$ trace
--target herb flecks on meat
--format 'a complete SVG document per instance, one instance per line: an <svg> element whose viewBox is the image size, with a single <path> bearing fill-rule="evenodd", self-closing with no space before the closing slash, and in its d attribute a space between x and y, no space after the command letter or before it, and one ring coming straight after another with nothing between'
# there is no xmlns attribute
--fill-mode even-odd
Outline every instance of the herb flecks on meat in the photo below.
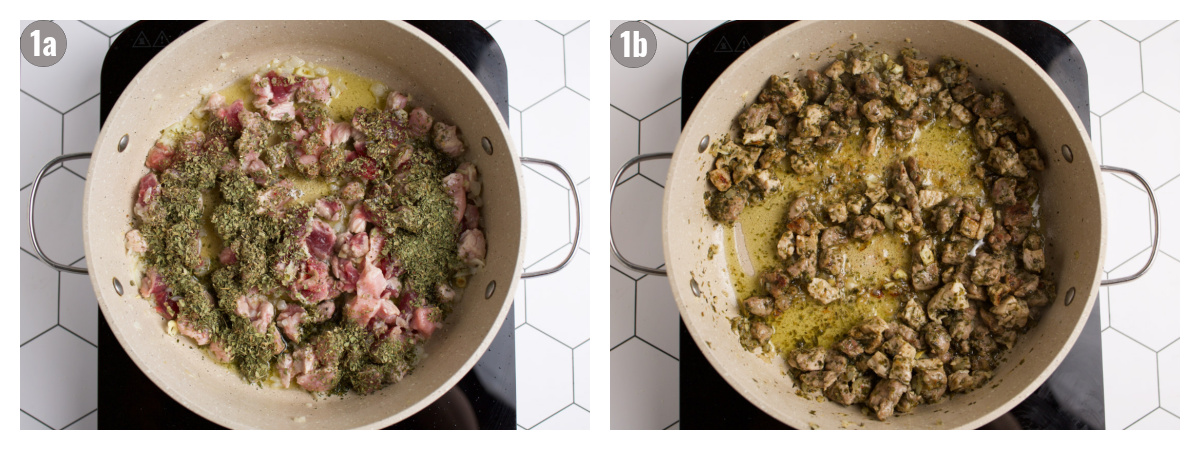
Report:
<svg viewBox="0 0 1200 450"><path fill-rule="evenodd" d="M280 75L312 65L279 68L250 78L253 106L212 94L196 115L206 118L194 131L172 126L152 149L145 164L152 170L140 181L135 200L135 229L126 236L131 250L141 253L146 269L139 291L177 331L254 383L273 382L321 393L370 392L398 381L417 366L421 345L438 328L470 275L482 267L487 250L480 224L480 178L474 165L454 160L464 151L455 127L436 122L423 108L408 108L407 97L394 92L346 115L341 123L330 108L334 98L329 77Z"/></svg>
<svg viewBox="0 0 1200 450"><path fill-rule="evenodd" d="M1019 334L1034 326L1056 291L1046 265L1047 251L1034 206L1038 196L1037 174L1045 167L1028 122L1013 114L1009 97L1003 91L983 92L971 78L966 62L949 56L934 63L910 48L890 56L861 44L842 53L820 71L806 69L798 76L773 76L737 119L735 131L710 147L716 158L707 178L714 188L704 196L709 217L725 225L740 221L760 273L756 282L738 282L743 314L733 322L747 351L783 352L800 395L865 405L878 420L979 387L990 378L1004 352L1015 344Z"/></svg>

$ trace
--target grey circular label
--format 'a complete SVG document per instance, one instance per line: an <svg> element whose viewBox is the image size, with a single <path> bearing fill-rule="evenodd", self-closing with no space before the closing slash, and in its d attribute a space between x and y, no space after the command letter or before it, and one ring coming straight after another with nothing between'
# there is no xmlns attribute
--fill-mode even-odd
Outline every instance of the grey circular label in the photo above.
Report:
<svg viewBox="0 0 1200 450"><path fill-rule="evenodd" d="M616 28L610 38L610 51L615 60L624 67L635 68L641 67L649 63L655 54L657 46L655 34L649 26L640 22L625 22Z"/></svg>
<svg viewBox="0 0 1200 450"><path fill-rule="evenodd" d="M20 40L21 54L29 63L39 67L48 67L61 60L67 49L67 41L64 30L55 23L48 21L35 21L23 30Z"/></svg>

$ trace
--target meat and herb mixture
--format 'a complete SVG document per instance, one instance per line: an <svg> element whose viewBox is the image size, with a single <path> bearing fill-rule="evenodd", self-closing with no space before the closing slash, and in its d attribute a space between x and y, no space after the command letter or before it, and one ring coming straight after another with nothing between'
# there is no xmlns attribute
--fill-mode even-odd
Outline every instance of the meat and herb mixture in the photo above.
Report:
<svg viewBox="0 0 1200 450"><path fill-rule="evenodd" d="M755 101L737 118L741 136L727 136L711 149L718 155L708 177L715 189L706 195L706 207L712 219L725 224L739 223L759 272L738 286L742 316L732 321L748 351L780 352L803 397L824 397L844 405L859 405L879 419L983 386L1020 333L1034 326L1056 291L1046 268L1045 243L1037 216L1038 174L1045 167L1027 121L1010 113L1010 102L1004 91L981 92L970 78L967 63L949 56L933 62L909 47L897 57L859 45L839 55L821 71L807 70L802 77L772 76ZM730 268L739 275L755 268Z"/></svg>
<svg viewBox="0 0 1200 450"><path fill-rule="evenodd" d="M144 162L150 170L139 182L134 203L134 226L126 236L128 250L141 256L145 270L138 290L167 322L167 333L183 335L253 383L298 387L317 394L370 393L411 373L421 355L421 343L430 338L453 307L469 277L484 265L486 242L481 227L479 174L472 163L458 160L465 150L455 126L437 121L424 109L409 104L409 97L350 74L294 60L268 67L233 88L211 94L189 119L195 126L177 125L165 131ZM246 96L229 103L225 96Z"/></svg>

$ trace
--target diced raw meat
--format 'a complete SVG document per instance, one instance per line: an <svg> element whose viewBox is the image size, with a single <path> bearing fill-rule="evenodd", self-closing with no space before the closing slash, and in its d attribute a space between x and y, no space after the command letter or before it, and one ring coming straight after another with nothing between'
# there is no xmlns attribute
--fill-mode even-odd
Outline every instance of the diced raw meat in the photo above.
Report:
<svg viewBox="0 0 1200 450"><path fill-rule="evenodd" d="M141 233L137 230L131 230L125 234L126 242L126 249L135 253L144 253L147 249L147 244Z"/></svg>
<svg viewBox="0 0 1200 450"><path fill-rule="evenodd" d="M232 356L227 351L223 342L219 340L212 340L209 345L209 348L216 360L223 363L228 363L232 361Z"/></svg>
<svg viewBox="0 0 1200 450"><path fill-rule="evenodd" d="M483 233L477 229L473 229L463 232L459 239L458 254L460 259L470 264L477 261L481 265L486 256L486 241Z"/></svg>
<svg viewBox="0 0 1200 450"><path fill-rule="evenodd" d="M303 307L290 303L287 307L280 311L276 319L276 324L280 327L287 338L293 342L299 342L300 332L300 326L307 314Z"/></svg>
<svg viewBox="0 0 1200 450"><path fill-rule="evenodd" d="M219 256L219 260L222 264L227 266L232 265L237 263L237 258L236 253L231 249L233 248L225 247L221 252Z"/></svg>
<svg viewBox="0 0 1200 450"><path fill-rule="evenodd" d="M319 102L328 105L332 100L330 89L331 84L328 77L319 77L321 78L309 79L304 80L297 93L297 100L304 102Z"/></svg>
<svg viewBox="0 0 1200 450"><path fill-rule="evenodd" d="M315 219L309 222L308 233L305 239L305 243L311 256L319 260L324 261L328 260L333 250L333 246L336 240L335 232L330 226L323 221Z"/></svg>
<svg viewBox="0 0 1200 450"><path fill-rule="evenodd" d="M181 334L194 340L197 345L206 345L209 343L211 335L208 331L200 329L193 324L191 320L186 316L182 315L177 319L176 324Z"/></svg>
<svg viewBox="0 0 1200 450"><path fill-rule="evenodd" d="M161 192L161 188L158 182L157 176L152 172L142 177L139 183L137 195L135 201L134 211L137 216L143 220L147 220L150 218L152 211L157 204L158 197Z"/></svg>
<svg viewBox="0 0 1200 450"><path fill-rule="evenodd" d="M329 276L329 271L327 263L310 257L303 265L303 271L299 274L299 278L291 287L292 297L299 301L310 304L317 303L330 297L332 285L332 281Z"/></svg>
<svg viewBox="0 0 1200 450"><path fill-rule="evenodd" d="M388 96L386 100L387 108L392 111L399 111L404 109L407 104L408 98L401 93L393 91Z"/></svg>
<svg viewBox="0 0 1200 450"><path fill-rule="evenodd" d="M451 157L456 157L462 154L464 150L463 144L457 135L457 130L455 126L438 122L433 125L433 141L435 146Z"/></svg>
<svg viewBox="0 0 1200 450"><path fill-rule="evenodd" d="M362 233L366 230L367 214L365 208L360 202L351 210L349 218L348 228L351 233Z"/></svg>
<svg viewBox="0 0 1200 450"><path fill-rule="evenodd" d="M448 175L442 181L443 190L450 196L454 203L455 207L454 215L456 223L460 222L465 214L466 202L466 193L467 189L466 182L466 178L460 173L456 172Z"/></svg>
<svg viewBox="0 0 1200 450"><path fill-rule="evenodd" d="M422 135L428 133L433 124L433 119L422 107L417 107L410 112L408 126L417 132Z"/></svg>
<svg viewBox="0 0 1200 450"><path fill-rule="evenodd" d="M275 316L275 309L274 304L262 295L252 291L244 295L240 296L236 299L236 308L235 312L243 317L250 319L253 326L260 333L266 333L269 326L273 324Z"/></svg>
<svg viewBox="0 0 1200 450"><path fill-rule="evenodd" d="M432 335L436 328L440 327L439 323L433 322L430 316L431 311L429 308L421 307L416 309L413 317L412 324L413 329L421 336L427 339Z"/></svg>
<svg viewBox="0 0 1200 450"><path fill-rule="evenodd" d="M161 141L157 141L151 149L146 158L145 162L145 166L156 172L160 172L165 170L171 166L176 152L170 147Z"/></svg>

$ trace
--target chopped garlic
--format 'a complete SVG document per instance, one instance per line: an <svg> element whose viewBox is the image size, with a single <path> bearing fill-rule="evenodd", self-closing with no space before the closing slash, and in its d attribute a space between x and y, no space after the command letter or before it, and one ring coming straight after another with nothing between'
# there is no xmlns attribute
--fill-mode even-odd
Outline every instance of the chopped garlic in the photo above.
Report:
<svg viewBox="0 0 1200 450"><path fill-rule="evenodd" d="M178 336L179 332L176 320L171 320L167 322L167 328L166 330L168 335L173 336Z"/></svg>

